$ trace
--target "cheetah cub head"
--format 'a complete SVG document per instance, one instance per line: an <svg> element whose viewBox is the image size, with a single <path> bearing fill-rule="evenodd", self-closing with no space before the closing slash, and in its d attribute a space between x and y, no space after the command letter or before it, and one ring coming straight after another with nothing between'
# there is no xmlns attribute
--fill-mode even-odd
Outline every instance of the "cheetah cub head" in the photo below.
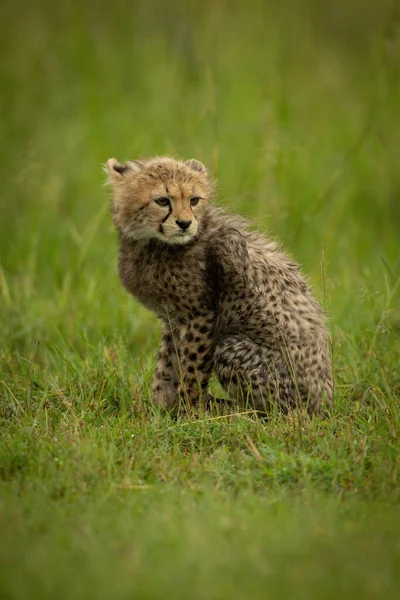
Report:
<svg viewBox="0 0 400 600"><path fill-rule="evenodd" d="M131 161L121 164L112 157L106 164L106 172L113 189L112 210L114 223L121 234L135 240L145 240L158 239L165 243L177 245L188 243L197 235L205 207L212 193L212 186L203 163L193 159L183 162L168 158L157 158L141 161Z"/></svg>

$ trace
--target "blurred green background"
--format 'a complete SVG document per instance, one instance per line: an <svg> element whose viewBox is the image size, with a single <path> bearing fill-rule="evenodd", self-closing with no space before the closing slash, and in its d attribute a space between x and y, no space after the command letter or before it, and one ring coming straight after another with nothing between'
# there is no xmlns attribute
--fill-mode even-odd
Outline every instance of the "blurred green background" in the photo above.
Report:
<svg viewBox="0 0 400 600"><path fill-rule="evenodd" d="M116 241L109 218L101 164L111 155L121 159L162 154L203 159L219 182L218 202L253 218L257 226L279 237L309 274L321 298L320 262L324 255L328 307L334 322L351 331L365 327L364 302L380 302L379 293L386 291L385 277L393 278L399 258L400 220L400 133L399 22L393 2L256 2L165 2L152 0L127 2L16 2L2 2L0 47L1 117L1 217L2 313L11 314L5 334L21 344L38 335L44 339L54 323L69 336L84 326L106 337L122 318L129 329L129 312L120 312L127 299L119 290L115 275ZM17 341L16 328L25 329Z"/></svg>
<svg viewBox="0 0 400 600"><path fill-rule="evenodd" d="M134 597L215 598L274 597L287 597L356 598L399 598L399 429L400 365L400 13L395 0L280 1L276 0L98 1L3 0L0 6L0 524L0 595L5 598L119 598ZM274 416L267 424L240 414L230 419L175 422L152 411L147 390L159 336L157 320L124 291L117 278L117 240L109 213L109 194L101 166L111 155L121 159L158 155L201 159L218 181L217 204L252 218L256 227L279 238L309 276L316 294L327 310L333 337L337 408L329 421L302 423Z"/></svg>

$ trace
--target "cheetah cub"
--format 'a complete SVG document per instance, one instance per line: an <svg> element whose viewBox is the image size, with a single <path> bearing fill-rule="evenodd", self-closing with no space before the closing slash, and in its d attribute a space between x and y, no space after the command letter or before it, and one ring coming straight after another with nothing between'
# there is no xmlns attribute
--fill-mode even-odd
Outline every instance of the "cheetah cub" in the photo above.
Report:
<svg viewBox="0 0 400 600"><path fill-rule="evenodd" d="M196 406L202 397L207 402L209 381L213 372L231 397L241 404L247 403L257 410L266 411L275 404L283 411L301 405L311 413L318 413L323 403L329 406L332 400L333 388L328 332L324 324L324 315L296 264L291 261L274 241L248 229L244 220L227 214L210 204L213 194L213 185L203 164L193 159L184 162L165 157L121 163L112 158L107 161L106 169L113 192L112 216L119 235L119 274L125 288L162 320L162 339L152 385L153 400L158 407L173 408L182 398L191 406Z"/></svg>

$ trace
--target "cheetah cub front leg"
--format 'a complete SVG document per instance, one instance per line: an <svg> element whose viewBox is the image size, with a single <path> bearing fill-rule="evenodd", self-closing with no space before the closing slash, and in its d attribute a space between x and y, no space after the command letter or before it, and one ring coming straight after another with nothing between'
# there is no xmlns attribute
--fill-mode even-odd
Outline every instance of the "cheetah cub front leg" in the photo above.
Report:
<svg viewBox="0 0 400 600"><path fill-rule="evenodd" d="M155 405L161 408L172 408L175 404L178 397L180 354L179 350L180 344L180 331L172 330L169 325L164 323L162 329L162 338L159 350L157 363L152 382L152 399Z"/></svg>
<svg viewBox="0 0 400 600"><path fill-rule="evenodd" d="M152 385L152 397L155 404L159 407L171 408L181 400L189 407L197 408L202 398L206 401L208 397L207 390L213 366L213 347L212 336L214 328L214 318L212 314L207 318L181 325L179 329L172 330L167 323L163 325L163 335Z"/></svg>
<svg viewBox="0 0 400 600"><path fill-rule="evenodd" d="M188 322L185 327L185 331L182 337L182 345L180 367L180 376L178 393L189 407L197 408L202 400L207 404L208 398L208 388L209 382L213 368L213 336L215 325L215 318L213 314L203 315L201 319Z"/></svg>

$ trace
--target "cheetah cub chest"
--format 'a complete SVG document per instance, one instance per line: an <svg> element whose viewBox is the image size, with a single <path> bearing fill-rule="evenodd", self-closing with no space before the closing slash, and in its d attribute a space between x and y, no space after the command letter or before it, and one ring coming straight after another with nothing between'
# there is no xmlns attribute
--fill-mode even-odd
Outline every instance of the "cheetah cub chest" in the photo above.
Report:
<svg viewBox="0 0 400 600"><path fill-rule="evenodd" d="M324 323L324 315L298 268L273 241L257 233L248 231L243 220L228 215L211 205L213 187L204 165L194 159L184 162L168 158L156 158L142 161L128 161L124 165L111 158L107 163L108 177L113 189L112 212L120 243L119 270L121 280L125 288L162 320L162 339L152 385L153 401L160 407L172 408L182 399L196 407L201 398L206 399L210 377L214 373L230 396L241 405L247 404L258 410L267 411L274 404L284 411L297 406L305 406L310 413L318 413L323 403L328 405L332 402L333 386L328 333Z"/></svg>

